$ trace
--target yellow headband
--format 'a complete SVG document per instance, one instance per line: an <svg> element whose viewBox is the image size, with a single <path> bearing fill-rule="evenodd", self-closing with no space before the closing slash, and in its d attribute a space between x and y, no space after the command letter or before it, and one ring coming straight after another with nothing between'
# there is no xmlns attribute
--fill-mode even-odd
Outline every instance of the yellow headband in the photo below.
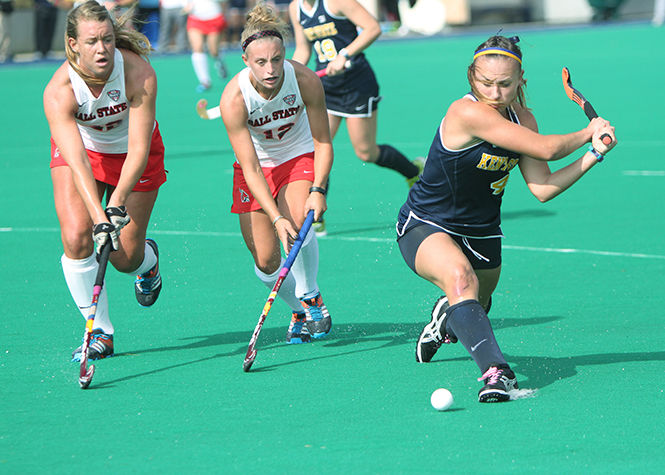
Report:
<svg viewBox="0 0 665 475"><path fill-rule="evenodd" d="M473 57L474 61L481 56L493 54L503 55L509 57L518 61L521 66L522 62L521 57L517 55L517 54L503 48L491 47L492 48L487 48L476 51Z"/></svg>

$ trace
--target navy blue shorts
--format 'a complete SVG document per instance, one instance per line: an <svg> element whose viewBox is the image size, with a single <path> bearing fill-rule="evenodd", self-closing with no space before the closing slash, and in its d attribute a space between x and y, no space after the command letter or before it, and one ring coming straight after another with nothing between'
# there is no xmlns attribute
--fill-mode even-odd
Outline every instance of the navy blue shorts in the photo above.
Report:
<svg viewBox="0 0 665 475"><path fill-rule="evenodd" d="M493 269L501 266L501 237L485 238L477 238L467 237L446 233L458 244L474 269ZM416 254L419 247L426 238L434 233L445 232L442 229L427 223L418 223L413 225L401 236L396 239L403 257L408 266L416 273L415 262Z"/></svg>
<svg viewBox="0 0 665 475"><path fill-rule="evenodd" d="M373 112L377 109L377 105L381 98L379 94L379 86L373 71L366 61L359 61L341 75L321 78L325 91L326 107L329 114L344 117L371 117Z"/></svg>

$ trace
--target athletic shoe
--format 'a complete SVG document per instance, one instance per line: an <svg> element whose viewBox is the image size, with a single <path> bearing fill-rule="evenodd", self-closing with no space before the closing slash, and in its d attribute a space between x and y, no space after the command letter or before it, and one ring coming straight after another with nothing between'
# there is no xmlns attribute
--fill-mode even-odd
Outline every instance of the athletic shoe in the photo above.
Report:
<svg viewBox="0 0 665 475"><path fill-rule="evenodd" d="M318 221L316 221L312 223L312 227L317 237L322 237L327 235L327 233L325 224L325 220L326 219L322 218Z"/></svg>
<svg viewBox="0 0 665 475"><path fill-rule="evenodd" d="M416 165L419 171L417 175L411 178L406 179L408 187L411 188L418 180L422 174L426 162L426 158L422 157L417 157L411 162L415 165Z"/></svg>
<svg viewBox="0 0 665 475"><path fill-rule="evenodd" d="M327 308L322 300L321 294L319 292L315 297L307 299L300 299L302 305L305 310L307 318L306 323L310 334L315 338L321 338L326 336L330 332L331 326L331 318Z"/></svg>
<svg viewBox="0 0 665 475"><path fill-rule="evenodd" d="M431 321L423 329L419 337L416 347L416 361L420 363L430 362L437 351L442 344L456 343L459 340L453 335L446 333L445 324L447 316L447 310L449 306L448 300L446 296L442 296L437 301L433 307Z"/></svg>
<svg viewBox="0 0 665 475"><path fill-rule="evenodd" d="M198 93L202 93L207 91L211 88L211 84L199 84L196 88L196 92Z"/></svg>
<svg viewBox="0 0 665 475"><path fill-rule="evenodd" d="M113 335L106 334L100 329L94 329L91 333L91 339L87 350L88 360L97 360L113 356L114 352L113 339ZM82 344L72 354L72 361L80 362L82 354Z"/></svg>
<svg viewBox="0 0 665 475"><path fill-rule="evenodd" d="M228 72L225 64L223 60L219 59L218 58L215 62L215 67L220 78L224 79L228 76Z"/></svg>
<svg viewBox="0 0 665 475"><path fill-rule="evenodd" d="M293 312L291 321L287 331L286 340L286 344L295 344L308 343L311 339L306 323L306 314L304 313Z"/></svg>
<svg viewBox="0 0 665 475"><path fill-rule="evenodd" d="M135 282L135 293L137 301L141 306L148 307L154 304L160 294L162 287L162 280L159 271L159 256L158 247L155 241L151 239L146 239L146 243L154 250L158 260L154 267L144 274L137 276Z"/></svg>
<svg viewBox="0 0 665 475"><path fill-rule="evenodd" d="M477 380L486 382L479 392L479 402L485 402L487 403L508 401L510 398L509 391L519 388L514 373L509 366L505 364L490 366L486 372Z"/></svg>

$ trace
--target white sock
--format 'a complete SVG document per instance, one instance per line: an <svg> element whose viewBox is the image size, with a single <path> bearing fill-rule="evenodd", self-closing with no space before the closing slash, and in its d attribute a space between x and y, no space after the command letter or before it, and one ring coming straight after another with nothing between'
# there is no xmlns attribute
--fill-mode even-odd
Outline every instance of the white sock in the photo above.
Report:
<svg viewBox="0 0 665 475"><path fill-rule="evenodd" d="M317 280L319 261L319 255L318 242L314 230L310 229L304 241L299 253L294 262L291 271L296 281L295 295L300 299L315 297L319 292Z"/></svg>
<svg viewBox="0 0 665 475"><path fill-rule="evenodd" d="M63 254L61 260L63 271L67 285L74 300L84 318L87 318L92 299L93 287L95 283L97 271L99 266L97 262L95 252L91 256L85 259L77 260L68 258ZM95 329L100 328L105 334L114 334L114 329L110 320L107 293L106 288L104 285L98 301L94 324Z"/></svg>
<svg viewBox="0 0 665 475"><path fill-rule="evenodd" d="M294 312L302 313L304 310L300 302L295 293L295 286L296 284L292 272L289 273L282 283L278 295ZM279 273L284 262L283 257L277 271L270 275L263 273L255 264L255 272L257 276L264 284L267 288L272 289L279 276Z"/></svg>
<svg viewBox="0 0 665 475"><path fill-rule="evenodd" d="M139 267L135 270L128 273L134 275L141 275L146 273L149 271L157 264L158 260L153 248L146 242L145 244L144 257L143 261Z"/></svg>
<svg viewBox="0 0 665 475"><path fill-rule="evenodd" d="M191 57L194 70L200 84L207 85L211 85L210 73L209 73L207 57L206 53L192 53Z"/></svg>

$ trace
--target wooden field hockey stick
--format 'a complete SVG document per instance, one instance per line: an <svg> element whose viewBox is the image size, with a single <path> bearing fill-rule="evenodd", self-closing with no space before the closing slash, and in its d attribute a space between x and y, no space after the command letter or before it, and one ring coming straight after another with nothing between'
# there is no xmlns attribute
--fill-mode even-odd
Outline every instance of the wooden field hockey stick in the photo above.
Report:
<svg viewBox="0 0 665 475"><path fill-rule="evenodd" d="M208 104L206 99L201 99L197 102L196 109L198 116L205 120L213 120L221 117L221 111L219 106L207 109L207 104ZM315 72L320 78L326 76L326 68ZM345 64L345 69L350 68L351 64L351 60L347 60Z"/></svg>
<svg viewBox="0 0 665 475"><path fill-rule="evenodd" d="M567 67L562 68L562 80L564 89L566 94L571 100L579 105L584 111L590 121L598 116L598 115L589 101L583 96L581 92L573 87L569 71ZM607 134L603 134L601 137L602 142L606 145L611 144L612 140L611 136Z"/></svg>
<svg viewBox="0 0 665 475"><path fill-rule="evenodd" d="M80 364L80 369L79 382L81 389L86 389L90 385L95 369L94 364L87 368L87 363L88 357L87 352L90 342L95 319L98 301L103 287L104 278L112 246L111 241L109 236L109 240L102 247L99 261L99 265L93 289L92 301L86 321L85 331L83 341Z"/></svg>
<svg viewBox="0 0 665 475"><path fill-rule="evenodd" d="M248 349L243 364L243 370L248 373L257 355L256 344L263 325L282 284L289 272L292 265L295 260L305 238L311 227L314 217L314 210L309 211L296 240L293 245L279 273L278 278L271 291L260 316L249 343Z"/></svg>

